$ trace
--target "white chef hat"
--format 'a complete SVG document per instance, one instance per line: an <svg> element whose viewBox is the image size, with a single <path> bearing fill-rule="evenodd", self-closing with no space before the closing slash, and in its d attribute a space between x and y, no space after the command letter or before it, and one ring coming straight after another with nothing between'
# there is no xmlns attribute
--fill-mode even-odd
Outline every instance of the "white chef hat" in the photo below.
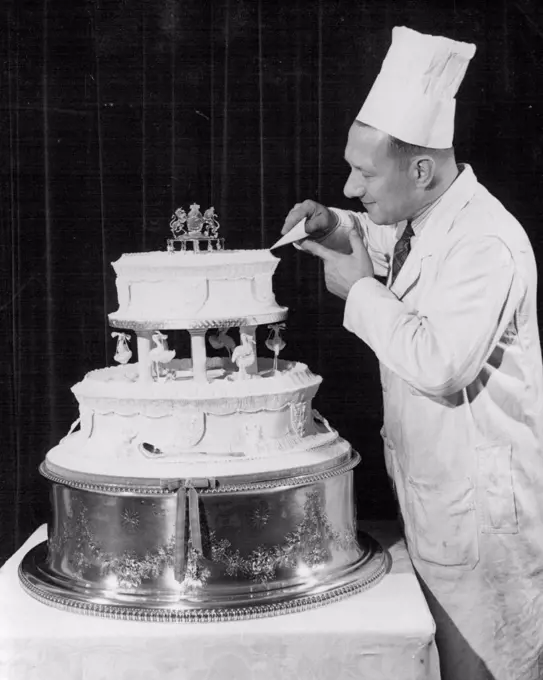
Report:
<svg viewBox="0 0 543 680"><path fill-rule="evenodd" d="M356 119L361 122L383 131L407 143L430 148L448 148L452 146L454 130L455 96L466 71L469 62L475 53L475 45L437 36L422 34L406 27L394 27L392 33L392 43L382 65L381 70Z"/></svg>

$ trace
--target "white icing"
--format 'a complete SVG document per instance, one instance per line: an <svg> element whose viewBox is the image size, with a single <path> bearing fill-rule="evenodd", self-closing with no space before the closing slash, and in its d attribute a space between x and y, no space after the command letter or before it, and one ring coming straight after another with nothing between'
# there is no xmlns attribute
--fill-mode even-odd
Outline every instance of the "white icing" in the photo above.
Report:
<svg viewBox="0 0 543 680"><path fill-rule="evenodd" d="M216 251L198 254L192 252L125 254L113 265L117 274L119 310L109 318L121 327L123 319L144 324L156 319L168 322L170 328L198 328L192 321L200 319L203 326L190 332L200 334L193 375L192 359L175 359L161 363L160 379L154 379L149 364L152 353L149 331L138 334L139 362L94 370L72 388L80 406L80 418L60 444L48 453L47 462L72 472L123 478L156 478L252 474L318 464L348 452L351 447L310 407L322 380L301 363L279 360L275 371L273 359L252 356L251 366L241 366L240 349L229 347L231 358L205 358L205 325L212 326L214 319L239 318L240 336L252 341L255 326L268 316L283 318L287 310L276 305L271 278L279 260L265 250L251 251Z"/></svg>
<svg viewBox="0 0 543 680"><path fill-rule="evenodd" d="M225 371L209 382L198 382L189 378L162 382L138 383L138 364L129 364L93 370L83 380L71 388L79 401L83 397L107 400L117 399L129 401L138 400L147 403L161 403L161 409L168 408L171 400L185 401L187 406L194 401L205 402L204 406L218 413L231 413L239 409L246 411L264 408L275 410L283 408L291 402L313 398L323 378L312 373L304 363L279 360L277 374L271 373L272 359L258 357L259 374L250 380L233 380L227 379L237 373L236 367L220 358L208 361L208 367L226 367ZM190 376L190 360L182 359L173 361L165 367L175 370L181 375Z"/></svg>
<svg viewBox="0 0 543 680"><path fill-rule="evenodd" d="M120 326L123 321L135 323L176 323L179 328L199 320L218 320L233 318L257 318L261 316L286 313L286 309L277 305L272 287L272 276L279 261L267 250L240 250L236 251L214 251L197 254L190 252L154 252L123 255L113 266L117 275L116 283L120 308L108 318Z"/></svg>
<svg viewBox="0 0 543 680"><path fill-rule="evenodd" d="M192 477L223 477L264 473L322 464L333 460L350 451L350 444L336 435L334 441L320 440L314 439L309 442L314 446L293 448L286 453L282 450L270 451L266 457L229 457L198 453L180 458L168 457L156 457L140 453L136 458L133 453L134 446L128 445L115 448L110 445L103 451L81 438L79 433L74 433L49 452L47 456L47 462L76 474L79 473L119 478L120 483L125 478L162 479Z"/></svg>
<svg viewBox="0 0 543 680"><path fill-rule="evenodd" d="M157 251L142 253L131 253L123 254L120 259L111 264L117 273L136 270L154 271L161 276L166 269L175 270L179 276L192 276L191 272L199 272L206 273L213 269L217 274L221 273L225 278L229 273L243 272L253 274L266 267L273 271L279 262L279 258L275 257L268 249L248 249L244 250L226 250L195 253L190 251L176 252Z"/></svg>
<svg viewBox="0 0 543 680"><path fill-rule="evenodd" d="M256 274L252 282L253 284L253 294L256 300L259 302L271 304L275 301L272 285L271 277L266 274Z"/></svg>
<svg viewBox="0 0 543 680"><path fill-rule="evenodd" d="M223 369L222 378L203 383L191 379L141 384L138 380L138 364L130 364L92 371L72 389L80 404L82 432L98 456L138 460L141 454L141 444L147 444L169 453L167 457L181 458L193 452L224 456L262 457L274 451L317 445L336 439L337 434L327 426L316 425L311 416L311 402L322 379L312 374L305 364L283 361L278 362L278 373L270 374L271 359L258 359L262 370L247 380L229 380L230 371ZM187 373L191 361L174 359L169 366L181 374ZM208 361L208 366L229 365L225 360L217 359ZM133 447L127 450L126 436L129 430ZM117 470L118 474L129 474L124 467Z"/></svg>

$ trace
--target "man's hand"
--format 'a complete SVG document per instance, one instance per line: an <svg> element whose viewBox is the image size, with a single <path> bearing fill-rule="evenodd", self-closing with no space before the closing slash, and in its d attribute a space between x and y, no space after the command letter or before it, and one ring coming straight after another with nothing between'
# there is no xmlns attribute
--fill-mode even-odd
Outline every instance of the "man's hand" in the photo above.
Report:
<svg viewBox="0 0 543 680"><path fill-rule="evenodd" d="M288 214L281 232L282 236L287 233L300 221L306 217L305 230L312 238L322 238L332 231L337 224L337 218L329 209L309 199L295 205Z"/></svg>
<svg viewBox="0 0 543 680"><path fill-rule="evenodd" d="M352 254L345 255L334 251L308 239L299 244L302 249L319 257L323 260L326 286L329 292L345 300L354 284L363 277L374 277L373 265L361 238L355 228L349 232L349 238L352 250Z"/></svg>

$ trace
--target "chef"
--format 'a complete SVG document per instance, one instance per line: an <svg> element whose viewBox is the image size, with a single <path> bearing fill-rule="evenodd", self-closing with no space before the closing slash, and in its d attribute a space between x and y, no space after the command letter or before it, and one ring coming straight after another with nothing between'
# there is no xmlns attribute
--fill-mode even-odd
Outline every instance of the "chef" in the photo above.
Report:
<svg viewBox="0 0 543 680"><path fill-rule="evenodd" d="M536 266L530 241L519 222L479 183L470 165L456 163L453 147L455 96L476 48L472 45L396 27L382 68L349 132L344 157L350 169L344 192L347 197L360 199L365 212L328 208L309 200L294 206L286 218L283 235L305 217L308 237L299 247L323 260L327 290L345 300L344 327L365 342L379 359L384 403L383 441L386 465L398 502L410 555L434 618L443 680L535 680L543 675L543 372L537 319ZM386 277L386 286L373 276Z"/></svg>

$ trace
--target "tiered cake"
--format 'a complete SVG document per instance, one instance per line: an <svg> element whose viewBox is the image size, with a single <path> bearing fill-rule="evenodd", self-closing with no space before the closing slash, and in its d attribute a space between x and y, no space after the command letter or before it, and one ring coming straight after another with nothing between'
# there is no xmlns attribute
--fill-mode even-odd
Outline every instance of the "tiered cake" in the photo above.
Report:
<svg viewBox="0 0 543 680"><path fill-rule="evenodd" d="M224 251L213 209L202 215L194 204L189 213L175 211L168 251L123 255L114 265L120 309L108 316L117 341L115 358L119 365L93 371L72 389L79 403L80 417L65 438L48 453L40 471L51 482L53 513L48 542L32 550L21 563L20 576L23 587L35 597L54 606L119 618L183 621L226 620L308 609L362 590L380 579L387 567L382 549L370 537L356 533L352 471L360 458L311 406L321 380L302 363L277 359L286 342L281 337L287 310L276 303L271 280L278 261L268 250ZM191 358L177 358L162 330L185 330L190 334ZM268 325L268 359L256 355L256 329ZM137 363L131 363L131 344L137 344ZM208 345L219 355L208 357Z"/></svg>

